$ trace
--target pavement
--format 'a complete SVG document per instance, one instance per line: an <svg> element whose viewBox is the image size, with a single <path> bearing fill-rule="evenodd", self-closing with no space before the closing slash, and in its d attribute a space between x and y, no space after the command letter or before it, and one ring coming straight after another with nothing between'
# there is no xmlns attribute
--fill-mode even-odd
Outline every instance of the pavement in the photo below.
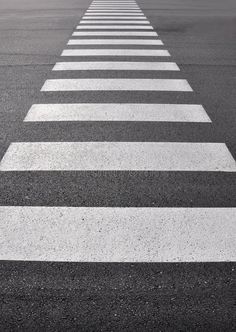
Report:
<svg viewBox="0 0 236 332"><path fill-rule="evenodd" d="M132 29L133 22L121 23L130 26L123 29L102 28L99 18L96 29L84 28L87 24L80 21L92 2L79 0L28 1L0 1L0 216L1 222L0 331L232 331L236 330L235 299L235 282L236 158L235 68L236 64L235 23L236 7L234 1L199 0L137 1L141 11L149 20L140 28L139 18ZM98 32L157 32L153 36L99 36ZM102 45L80 44L77 40L104 39ZM151 45L139 44L144 40L160 41ZM105 44L107 39L113 39L112 45ZM97 33L91 36L80 34L89 32ZM133 39L132 45L126 44L128 39ZM115 60L118 69L112 67ZM122 39L122 44L113 41Z"/></svg>

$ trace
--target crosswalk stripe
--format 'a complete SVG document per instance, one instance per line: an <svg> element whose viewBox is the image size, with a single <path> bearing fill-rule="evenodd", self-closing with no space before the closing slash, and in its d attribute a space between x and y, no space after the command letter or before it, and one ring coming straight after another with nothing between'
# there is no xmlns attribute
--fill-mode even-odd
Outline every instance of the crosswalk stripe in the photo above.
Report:
<svg viewBox="0 0 236 332"><path fill-rule="evenodd" d="M106 3L102 3L98 4L98 3L96 4L92 3L89 7L89 8L92 7L106 6L113 7L118 7L116 6L123 7L139 7L137 3L110 3L112 4Z"/></svg>
<svg viewBox="0 0 236 332"><path fill-rule="evenodd" d="M123 31L118 31L120 32L112 31L97 31L89 32L91 31L88 31L84 32L73 32L72 36L134 36L151 37L155 37L159 35L155 32L149 32L131 31L127 31L129 32Z"/></svg>
<svg viewBox="0 0 236 332"><path fill-rule="evenodd" d="M99 13L101 12L112 13L110 12L115 13L141 13L143 12L139 9L133 9L135 10L131 9L130 10L122 9L124 10L116 9L89 9L85 12L88 13Z"/></svg>
<svg viewBox="0 0 236 332"><path fill-rule="evenodd" d="M113 4L120 3L131 4L129 3L136 4L138 3L135 1L93 1L92 4L104 3L108 3Z"/></svg>
<svg viewBox="0 0 236 332"><path fill-rule="evenodd" d="M93 104L85 103L83 104L34 104L30 109L24 121L29 122L56 121L150 121L157 122L155 121L184 122L211 122L207 114L201 105L179 104Z"/></svg>
<svg viewBox="0 0 236 332"><path fill-rule="evenodd" d="M96 19L116 19L118 23L120 19L128 19L143 20L147 19L146 16L126 16L124 15L120 16L116 15L118 16L107 15L109 16L102 15L104 16L99 16L85 15L83 18L83 20Z"/></svg>
<svg viewBox="0 0 236 332"><path fill-rule="evenodd" d="M89 9L141 9L137 6L133 6L129 5L125 6L121 5L123 6L117 5L100 5L98 6L90 6Z"/></svg>
<svg viewBox="0 0 236 332"><path fill-rule="evenodd" d="M135 4L138 2L134 1L93 1L92 4L101 3L109 3L113 4L118 3L131 3Z"/></svg>
<svg viewBox="0 0 236 332"><path fill-rule="evenodd" d="M85 13L84 18L93 17L91 16L96 17L102 16L100 17L109 16L107 17L114 16L124 16L124 17L128 16L132 16L132 17L134 16L138 18L138 17L142 17L146 18L143 13L131 13L133 12L129 13L106 13L108 12L102 13L101 12L95 13L97 12L93 13L89 12L90 13Z"/></svg>
<svg viewBox="0 0 236 332"><path fill-rule="evenodd" d="M97 20L93 19L95 20L82 20L81 19L80 24L98 24L102 23L107 24L127 24L141 24L139 25L146 24L150 24L150 22L146 20L139 21L133 20Z"/></svg>
<svg viewBox="0 0 236 332"><path fill-rule="evenodd" d="M107 91L171 91L183 91L187 92L192 91L191 87L186 80L182 79L52 79L48 79L44 84L41 91Z"/></svg>
<svg viewBox="0 0 236 332"><path fill-rule="evenodd" d="M67 49L62 52L61 56L146 56L144 57L151 56L170 56L169 52L166 50L146 49Z"/></svg>
<svg viewBox="0 0 236 332"><path fill-rule="evenodd" d="M103 29L107 30L110 29L115 30L113 29L119 30L123 30L121 29L128 30L128 29L135 30L153 30L153 28L152 26L138 25L94 25L86 25L82 24L84 25L78 25L76 29L91 29L95 30L99 29Z"/></svg>
<svg viewBox="0 0 236 332"><path fill-rule="evenodd" d="M68 41L68 45L88 45L92 44L97 45L142 45L163 45L163 43L161 40L155 39L146 39L148 40L142 39L73 39Z"/></svg>
<svg viewBox="0 0 236 332"><path fill-rule="evenodd" d="M88 61L84 62L60 62L56 63L53 69L54 71L77 70L146 70L153 71L157 70L170 71L178 71L179 69L176 63L170 62L127 62L129 61L117 62L113 61L109 62L102 61L96 62L91 62Z"/></svg>
<svg viewBox="0 0 236 332"><path fill-rule="evenodd" d="M158 142L32 142L22 142L18 143L12 143L9 147L0 164L0 171L195 171L236 172L236 164L225 144L221 143Z"/></svg>
<svg viewBox="0 0 236 332"><path fill-rule="evenodd" d="M41 207L1 206L0 211L1 222L0 227L1 250L0 255L0 260L52 261L85 262L200 262L207 262L236 261L235 235L236 227L236 208L124 208L102 207Z"/></svg>

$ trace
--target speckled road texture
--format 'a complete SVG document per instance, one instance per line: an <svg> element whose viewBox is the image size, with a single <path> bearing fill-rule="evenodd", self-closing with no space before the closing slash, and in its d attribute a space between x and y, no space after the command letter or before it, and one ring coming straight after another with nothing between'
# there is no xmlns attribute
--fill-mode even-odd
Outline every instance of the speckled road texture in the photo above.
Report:
<svg viewBox="0 0 236 332"><path fill-rule="evenodd" d="M0 331L236 331L235 288L236 159L235 28L236 5L234 0L219 1L215 0L173 0L117 1L109 7L105 0L95 0L88 11L91 1L85 0L20 1L14 0L0 0L0 272Z"/></svg>

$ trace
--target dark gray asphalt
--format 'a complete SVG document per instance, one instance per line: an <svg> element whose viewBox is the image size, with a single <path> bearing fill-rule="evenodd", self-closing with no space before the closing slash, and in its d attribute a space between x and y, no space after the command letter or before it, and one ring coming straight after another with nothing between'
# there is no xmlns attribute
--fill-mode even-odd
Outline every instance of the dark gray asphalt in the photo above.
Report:
<svg viewBox="0 0 236 332"><path fill-rule="evenodd" d="M194 91L192 95L186 94L141 92L137 95L131 92L79 93L41 93L41 88L46 79L63 76L50 71L55 63L60 60L60 55L90 1L76 0L23 0L0 0L0 159L12 141L164 141L225 142L236 160L236 97L235 88L236 66L236 3L232 0L221 1L211 0L147 0L138 2L172 56L171 61L175 61L181 68L179 77L187 79ZM233 305L235 298L235 263L181 264L88 264L0 262L0 331L122 331L236 331L236 317ZM66 172L33 172L0 173L0 205L91 206L183 206L236 207L236 181L234 174L185 172ZM22 122L32 103L103 102L121 102L196 103L203 104L212 121L212 124L132 123L70 123L28 124ZM162 77L162 73L121 73L110 72L109 77ZM77 72L78 77L108 77L106 74ZM71 72L62 77L72 77ZM171 72L164 77L173 77Z"/></svg>

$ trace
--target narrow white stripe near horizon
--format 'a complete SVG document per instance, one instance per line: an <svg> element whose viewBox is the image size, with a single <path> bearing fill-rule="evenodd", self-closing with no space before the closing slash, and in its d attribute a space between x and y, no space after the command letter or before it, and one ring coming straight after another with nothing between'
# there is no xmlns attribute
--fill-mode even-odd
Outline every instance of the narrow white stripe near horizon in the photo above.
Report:
<svg viewBox="0 0 236 332"><path fill-rule="evenodd" d="M68 41L67 45L92 45L90 44L97 45L144 45L163 45L163 43L161 40L155 39L108 39L73 39Z"/></svg>
<svg viewBox="0 0 236 332"><path fill-rule="evenodd" d="M112 9L105 10L107 9L103 10L104 9L92 10L89 9L85 12L93 13L108 12L121 13L125 12L123 13L142 13L142 11L140 10L115 10L117 9L111 10Z"/></svg>
<svg viewBox="0 0 236 332"><path fill-rule="evenodd" d="M219 262L236 260L236 241L235 237L236 229L236 208L143 208L133 207L129 208L119 207L64 207L0 206L0 239L1 245L0 260L39 261L84 262L201 262Z"/></svg>
<svg viewBox="0 0 236 332"><path fill-rule="evenodd" d="M173 142L18 142L16 143L11 143L0 164L0 171L194 171L236 172L236 164L225 143L207 143Z"/></svg>
<svg viewBox="0 0 236 332"><path fill-rule="evenodd" d="M44 84L41 91L180 91L184 91L188 92L192 90L187 80L181 79L48 79Z"/></svg>
<svg viewBox="0 0 236 332"><path fill-rule="evenodd" d="M136 16L137 18L140 17L145 17L144 14L140 13L102 13L98 12L100 13L86 13L84 16L84 18L87 18L89 16L93 16L97 17L100 16L104 17L104 15L109 16L109 17L113 15L114 16Z"/></svg>
<svg viewBox="0 0 236 332"><path fill-rule="evenodd" d="M131 2L127 3L129 2L125 3L109 3L102 2L98 3L94 3L90 5L90 7L105 6L133 6L137 7L138 6L137 3L133 2L133 3Z"/></svg>
<svg viewBox="0 0 236 332"><path fill-rule="evenodd" d="M207 114L201 105L179 104L98 104L91 104L86 103L82 104L34 104L30 109L24 121L29 122L56 121L137 121L168 122L211 122Z"/></svg>
<svg viewBox="0 0 236 332"><path fill-rule="evenodd" d="M95 62L87 61L85 62L60 62L56 63L53 69L54 71L83 70L144 70L153 71L157 70L168 71L178 71L180 70L176 63L170 62L130 62L126 61L120 62L115 61L107 62L103 61Z"/></svg>
<svg viewBox="0 0 236 332"><path fill-rule="evenodd" d="M103 19L116 19L119 24L119 22L120 19L133 19L137 20L138 19L142 21L142 20L146 20L148 18L145 16L111 16L113 15L106 16L102 15L104 16L93 16L87 15L89 16L84 15L86 16L83 16L83 20L86 19L84 20L90 19L91 21L91 19L95 20L100 19L98 20Z"/></svg>
<svg viewBox="0 0 236 332"><path fill-rule="evenodd" d="M97 10L102 10L100 9L105 10L111 9L114 10L121 10L119 11L126 10L140 10L140 8L139 7L131 6L133 7L129 6L125 6L127 7L123 6L122 7L120 6L98 6L96 7L89 7L88 10L92 10L90 9Z"/></svg>
<svg viewBox="0 0 236 332"><path fill-rule="evenodd" d="M71 35L74 36L139 36L150 37L157 36L159 35L155 32L149 32L131 31L126 32L124 31L115 32L107 31L96 31L90 32L90 31L88 32L75 32Z"/></svg>
<svg viewBox="0 0 236 332"><path fill-rule="evenodd" d="M106 30L110 29L115 30L113 29L119 30L123 30L121 29L128 30L126 29L137 30L153 30L153 28L152 26L138 25L78 25L76 29L80 30L81 29L91 29L95 30L100 29Z"/></svg>
<svg viewBox="0 0 236 332"><path fill-rule="evenodd" d="M131 20L82 20L81 19L80 24L97 24L101 23L106 24L114 24L112 23L119 24L141 24L139 25L146 24L150 24L150 22L145 20L141 21Z"/></svg>
<svg viewBox="0 0 236 332"><path fill-rule="evenodd" d="M166 50L146 49L67 49L62 52L61 56L146 56L144 57L151 56L170 56L169 52Z"/></svg>
<svg viewBox="0 0 236 332"><path fill-rule="evenodd" d="M129 5L124 6L122 5L98 5L100 6L96 5L98 6L91 6L87 8L90 9L140 9L140 7L139 6Z"/></svg>
<svg viewBox="0 0 236 332"><path fill-rule="evenodd" d="M115 7L119 6L117 7L138 7L140 6L136 3L126 3L124 4L120 3L112 4L106 3L94 4L92 3L89 7L89 8L94 7L102 7L104 6Z"/></svg>

